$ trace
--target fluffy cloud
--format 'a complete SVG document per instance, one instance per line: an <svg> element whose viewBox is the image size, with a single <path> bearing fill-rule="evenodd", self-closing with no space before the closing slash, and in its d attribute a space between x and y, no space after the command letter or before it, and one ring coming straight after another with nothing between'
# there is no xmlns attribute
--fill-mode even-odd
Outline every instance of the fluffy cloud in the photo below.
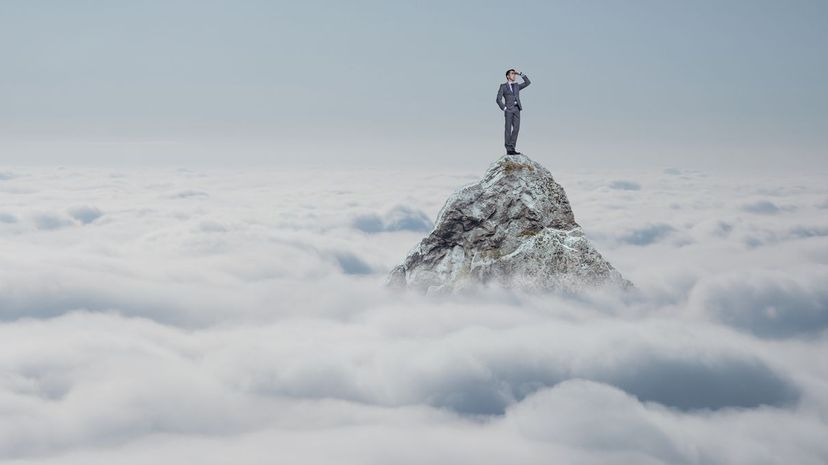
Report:
<svg viewBox="0 0 828 465"><path fill-rule="evenodd" d="M95 207L89 206L77 206L69 209L70 216L84 224L90 223L94 221L102 215L101 211Z"/></svg>
<svg viewBox="0 0 828 465"><path fill-rule="evenodd" d="M37 229L48 230L57 229L72 225L72 221L58 214L47 212L40 212L33 215L32 219Z"/></svg>
<svg viewBox="0 0 828 465"><path fill-rule="evenodd" d="M354 219L353 224L355 228L367 233L389 232L406 230L420 232L428 232L433 228L433 224L427 215L421 211L404 206L396 206L383 216L372 213L359 215Z"/></svg>
<svg viewBox="0 0 828 465"><path fill-rule="evenodd" d="M774 214L778 213L784 209L778 206L774 203L770 201L766 200L760 200L754 202L743 205L742 208L746 212L762 214Z"/></svg>
<svg viewBox="0 0 828 465"><path fill-rule="evenodd" d="M619 239L622 242L630 244L643 246L648 245L663 239L676 229L668 224L662 223L645 226L633 229L623 234Z"/></svg>
<svg viewBox="0 0 828 465"><path fill-rule="evenodd" d="M788 272L753 270L719 276L701 282L694 291L693 297L710 318L730 326L767 337L783 337L818 334L828 328L828 288L825 284L828 280L828 268L820 267L799 272L802 276L793 276Z"/></svg>
<svg viewBox="0 0 828 465"><path fill-rule="evenodd" d="M629 180L616 180L609 184L612 189L625 190L629 190L636 191L641 189L641 186L637 182Z"/></svg>
<svg viewBox="0 0 828 465"><path fill-rule="evenodd" d="M150 170L38 169L3 179L0 236L0 459L16 463L145 463L149 462L250 463L547 463L823 463L827 461L828 372L820 358L828 348L828 301L823 284L828 276L828 239L818 215L828 184L820 176L735 178L676 169L635 175L649 194L608 188L618 173L554 173L569 195L578 221L600 250L639 290L631 295L593 294L575 297L517 295L494 288L478 295L436 298L394 293L382 287L385 275L429 229L447 194L484 171L483 165L471 173L374 173L326 170ZM783 214L758 214L743 209L759 196L773 196L773 204L789 206Z"/></svg>

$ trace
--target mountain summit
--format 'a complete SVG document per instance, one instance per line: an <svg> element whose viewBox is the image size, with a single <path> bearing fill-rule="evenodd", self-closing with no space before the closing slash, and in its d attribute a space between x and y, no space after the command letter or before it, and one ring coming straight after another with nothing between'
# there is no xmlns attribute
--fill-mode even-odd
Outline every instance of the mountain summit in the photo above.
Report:
<svg viewBox="0 0 828 465"><path fill-rule="evenodd" d="M491 165L481 181L463 187L450 196L439 213L433 230L408 255L402 264L391 270L387 285L400 288L412 288L429 293L457 291L478 284L492 284L528 291L557 291L575 293L587 287L611 285L626 289L633 287L587 240L575 219L565 192L546 168L524 155L505 155Z"/></svg>

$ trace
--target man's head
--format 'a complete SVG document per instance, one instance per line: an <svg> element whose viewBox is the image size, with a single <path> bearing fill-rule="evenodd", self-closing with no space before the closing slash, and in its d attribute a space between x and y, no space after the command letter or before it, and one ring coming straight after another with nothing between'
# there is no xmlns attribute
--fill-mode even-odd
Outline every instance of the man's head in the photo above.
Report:
<svg viewBox="0 0 828 465"><path fill-rule="evenodd" d="M506 71L506 76L508 81L515 81L517 77L517 73L516 73L515 69L510 69Z"/></svg>

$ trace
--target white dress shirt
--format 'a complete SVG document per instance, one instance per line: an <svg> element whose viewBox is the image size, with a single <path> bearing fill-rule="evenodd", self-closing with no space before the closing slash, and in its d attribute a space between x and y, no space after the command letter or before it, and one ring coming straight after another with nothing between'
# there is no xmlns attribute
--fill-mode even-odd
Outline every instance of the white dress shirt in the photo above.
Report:
<svg viewBox="0 0 828 465"><path fill-rule="evenodd" d="M507 84L509 84L510 88L510 89L514 94L514 87L512 87L518 83L515 81L509 81L507 77ZM523 72L519 73L520 76L523 76ZM505 112L505 108L504 106L504 110Z"/></svg>

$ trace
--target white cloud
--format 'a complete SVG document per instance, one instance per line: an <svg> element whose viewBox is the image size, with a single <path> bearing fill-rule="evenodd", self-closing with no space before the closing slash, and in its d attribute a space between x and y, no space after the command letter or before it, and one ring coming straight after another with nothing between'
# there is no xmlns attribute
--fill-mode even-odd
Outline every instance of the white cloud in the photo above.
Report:
<svg viewBox="0 0 828 465"><path fill-rule="evenodd" d="M634 181L630 180L616 180L610 183L610 188L614 189L623 190L627 190L636 191L641 189L640 184Z"/></svg>
<svg viewBox="0 0 828 465"><path fill-rule="evenodd" d="M754 202L745 204L742 207L743 210L750 213L765 214L775 214L783 211L787 209L789 210L793 208L789 207L781 207L770 201L766 200L759 200Z"/></svg>
<svg viewBox="0 0 828 465"><path fill-rule="evenodd" d="M70 208L69 211L70 216L84 224L87 224L93 222L103 214L100 210L95 207L83 205Z"/></svg>
<svg viewBox="0 0 828 465"><path fill-rule="evenodd" d="M410 208L402 205L398 205L389 211L382 217L374 213L364 214L358 216L352 221L355 228L367 233L389 232L406 230L427 233L433 228L433 223L427 215L421 211Z"/></svg>
<svg viewBox="0 0 828 465"><path fill-rule="evenodd" d="M0 460L15 463L145 463L149 462L250 463L549 463L825 463L828 451L823 439L828 431L828 369L821 360L828 347L824 283L828 274L828 241L817 213L828 184L820 176L739 178L676 170L648 173L555 173L567 191L577 219L600 250L639 290L627 297L599 293L570 299L491 292L437 299L383 289L384 274L418 242L449 193L480 173L369 173L318 169L301 171L77 170L38 168L4 179L1 212L15 221L0 221ZM775 205L792 206L782 214L758 215L742 209L756 197L758 184ZM606 188L616 179L633 179L648 187L640 192ZM358 218L375 218L377 228L360 228Z"/></svg>
<svg viewBox="0 0 828 465"><path fill-rule="evenodd" d="M781 337L818 334L828 328L828 288L825 284L828 280L828 267L821 266L783 272L770 270L746 271L718 276L704 280L695 288L692 298L697 306L707 313L709 318L727 325L767 337Z"/></svg>
<svg viewBox="0 0 828 465"><path fill-rule="evenodd" d="M33 215L32 218L34 224L37 229L46 230L50 230L57 229L69 226L73 224L72 221L59 214L48 212L38 212Z"/></svg>

